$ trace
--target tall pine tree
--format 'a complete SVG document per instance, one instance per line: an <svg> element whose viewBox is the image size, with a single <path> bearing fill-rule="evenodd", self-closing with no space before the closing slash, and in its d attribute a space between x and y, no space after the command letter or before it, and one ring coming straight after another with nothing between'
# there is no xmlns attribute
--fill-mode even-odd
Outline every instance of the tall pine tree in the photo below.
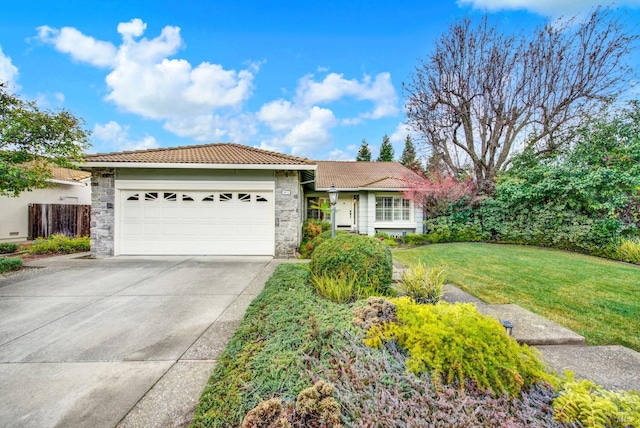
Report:
<svg viewBox="0 0 640 428"><path fill-rule="evenodd" d="M380 152L379 156L377 160L379 162L392 162L394 159L394 150L389 140L389 138L385 133L382 144L380 148Z"/></svg>
<svg viewBox="0 0 640 428"><path fill-rule="evenodd" d="M418 172L422 172L422 167L420 161L416 159L416 150L410 135L407 135L405 141L405 146L401 157L399 161L401 164L414 171Z"/></svg>
<svg viewBox="0 0 640 428"><path fill-rule="evenodd" d="M359 150L356 159L358 161L364 161L368 162L371 161L371 152L369 147L368 144L365 139L363 139Z"/></svg>

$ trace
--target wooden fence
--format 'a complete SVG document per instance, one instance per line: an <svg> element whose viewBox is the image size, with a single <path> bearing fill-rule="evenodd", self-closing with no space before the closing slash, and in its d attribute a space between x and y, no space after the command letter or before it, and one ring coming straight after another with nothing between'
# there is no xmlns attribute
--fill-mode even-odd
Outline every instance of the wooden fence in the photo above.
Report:
<svg viewBox="0 0 640 428"><path fill-rule="evenodd" d="M91 206L87 205L53 204L29 204L29 241L41 237L45 238L53 234L63 234L70 237L77 236L90 236L90 228Z"/></svg>

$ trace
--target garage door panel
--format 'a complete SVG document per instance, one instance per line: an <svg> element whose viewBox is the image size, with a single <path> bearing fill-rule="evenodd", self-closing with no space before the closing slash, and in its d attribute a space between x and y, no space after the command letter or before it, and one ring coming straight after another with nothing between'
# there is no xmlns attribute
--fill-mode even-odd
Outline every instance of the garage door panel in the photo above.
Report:
<svg viewBox="0 0 640 428"><path fill-rule="evenodd" d="M120 227L119 254L175 254L184 255L199 254L222 255L274 255L274 215L273 192L267 191L230 191L222 190L200 191L166 189L149 191L141 190L121 191L120 196L121 223Z"/></svg>

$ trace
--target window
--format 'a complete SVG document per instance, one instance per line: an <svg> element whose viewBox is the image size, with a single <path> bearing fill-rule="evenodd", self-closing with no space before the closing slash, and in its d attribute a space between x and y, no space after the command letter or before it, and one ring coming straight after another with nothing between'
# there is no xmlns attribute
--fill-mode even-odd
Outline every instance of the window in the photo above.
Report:
<svg viewBox="0 0 640 428"><path fill-rule="evenodd" d="M214 202L214 196L215 195L211 194L206 196L201 200L204 202Z"/></svg>
<svg viewBox="0 0 640 428"><path fill-rule="evenodd" d="M241 202L251 202L251 194L241 193L239 193L238 196L238 200Z"/></svg>
<svg viewBox="0 0 640 428"><path fill-rule="evenodd" d="M224 202L231 201L232 199L233 194L231 193L222 193L220 194L219 195L219 200L220 202Z"/></svg>
<svg viewBox="0 0 640 428"><path fill-rule="evenodd" d="M400 197L376 197L376 221L387 222L395 222L410 221L410 202L408 199L404 199Z"/></svg>
<svg viewBox="0 0 640 428"><path fill-rule="evenodd" d="M268 202L268 201L264 196L258 195L256 197L256 201L259 202Z"/></svg>
<svg viewBox="0 0 640 428"><path fill-rule="evenodd" d="M191 196L184 194L182 196L182 201L189 201L194 202L194 200Z"/></svg>
<svg viewBox="0 0 640 428"><path fill-rule="evenodd" d="M147 192L149 193L145 193L145 201L153 201L157 200L158 196L158 192Z"/></svg>
<svg viewBox="0 0 640 428"><path fill-rule="evenodd" d="M331 221L331 215L329 202L327 198L313 197L308 197L307 200L307 205L306 209L307 219L313 219Z"/></svg>
<svg viewBox="0 0 640 428"><path fill-rule="evenodd" d="M130 201L138 201L139 199L139 194L135 194L133 195L128 197L127 200Z"/></svg>
<svg viewBox="0 0 640 428"><path fill-rule="evenodd" d="M164 192L163 196L165 201L177 201L177 197L176 193L168 192Z"/></svg>

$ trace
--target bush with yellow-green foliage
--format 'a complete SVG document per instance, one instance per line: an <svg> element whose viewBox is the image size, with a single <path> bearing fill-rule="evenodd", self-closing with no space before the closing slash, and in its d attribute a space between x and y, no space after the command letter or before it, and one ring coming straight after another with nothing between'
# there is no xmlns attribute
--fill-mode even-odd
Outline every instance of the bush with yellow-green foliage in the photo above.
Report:
<svg viewBox="0 0 640 428"><path fill-rule="evenodd" d="M442 295L444 283L446 279L445 271L442 267L428 268L422 263L417 263L404 272L399 283L397 284L396 288L400 294L408 296L417 303L430 304L434 304L438 303Z"/></svg>
<svg viewBox="0 0 640 428"><path fill-rule="evenodd" d="M518 395L523 387L542 382L556 383L555 377L546 370L535 351L525 345L521 346L512 338L508 336L499 322L493 318L480 314L473 304L450 304L443 302L436 305L425 305L417 304L407 297L391 299L396 306L398 323L386 323L372 327L367 333L366 344L378 348L386 341L394 341L409 353L405 367L416 374L429 373L435 383L444 382L448 384L457 383L463 385L468 381L474 382L480 389L498 394L507 393L512 396Z"/></svg>
<svg viewBox="0 0 640 428"><path fill-rule="evenodd" d="M588 380L576 381L570 380L562 386L564 387L552 404L555 414L555 419L560 422L569 423L579 423L588 428L603 428L608 427L613 428L640 427L640 393L636 391L620 391L616 392L608 391Z"/></svg>
<svg viewBox="0 0 640 428"><path fill-rule="evenodd" d="M90 250L90 238L87 236L79 236L74 238L68 237L63 234L53 234L46 238L37 238L32 245L28 247L28 252L32 254L53 254L62 253L66 254L70 253L81 252Z"/></svg>
<svg viewBox="0 0 640 428"><path fill-rule="evenodd" d="M615 255L617 259L627 262L636 264L640 264L640 240L623 239L620 243L618 247Z"/></svg>

